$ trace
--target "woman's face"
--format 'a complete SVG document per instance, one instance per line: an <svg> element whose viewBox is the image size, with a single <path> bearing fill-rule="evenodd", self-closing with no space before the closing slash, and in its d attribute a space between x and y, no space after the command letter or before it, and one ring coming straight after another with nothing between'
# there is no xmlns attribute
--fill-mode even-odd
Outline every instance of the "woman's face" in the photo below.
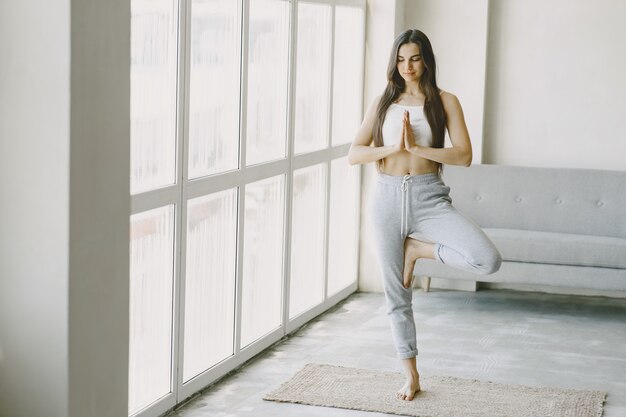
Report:
<svg viewBox="0 0 626 417"><path fill-rule="evenodd" d="M406 81L418 81L420 78L424 70L424 66L422 58L420 54L420 50L418 45L414 43L407 43L400 46L397 59L397 69L399 73L404 79Z"/></svg>

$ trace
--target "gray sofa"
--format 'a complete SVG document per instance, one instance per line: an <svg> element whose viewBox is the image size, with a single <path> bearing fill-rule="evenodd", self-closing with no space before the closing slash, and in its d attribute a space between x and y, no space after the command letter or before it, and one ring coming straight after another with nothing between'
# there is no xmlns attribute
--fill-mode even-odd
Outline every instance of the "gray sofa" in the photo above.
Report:
<svg viewBox="0 0 626 417"><path fill-rule="evenodd" d="M443 180L451 188L452 203L460 211L480 225L502 253L503 261L500 270L492 275L476 275L427 260L418 260L413 274L426 277L425 290L429 287L430 277L488 282L535 284L574 288L602 290L626 290L626 171L524 167L493 165L473 165L469 167L445 166Z"/></svg>

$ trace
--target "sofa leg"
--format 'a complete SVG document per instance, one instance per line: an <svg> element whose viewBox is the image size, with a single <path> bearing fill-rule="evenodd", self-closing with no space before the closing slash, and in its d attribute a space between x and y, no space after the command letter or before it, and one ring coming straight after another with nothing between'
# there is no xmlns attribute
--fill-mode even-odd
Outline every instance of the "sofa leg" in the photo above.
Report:
<svg viewBox="0 0 626 417"><path fill-rule="evenodd" d="M423 288L425 292L429 292L431 277L429 276L424 276L422 279L422 288Z"/></svg>

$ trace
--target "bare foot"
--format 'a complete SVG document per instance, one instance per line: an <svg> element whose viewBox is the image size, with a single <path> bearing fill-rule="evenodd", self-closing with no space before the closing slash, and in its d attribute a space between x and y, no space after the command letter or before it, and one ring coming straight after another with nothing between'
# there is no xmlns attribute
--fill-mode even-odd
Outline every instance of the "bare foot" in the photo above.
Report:
<svg viewBox="0 0 626 417"><path fill-rule="evenodd" d="M403 286L409 289L412 285L413 277L413 272L416 261L420 258L425 258L434 259L433 248L434 250L434 244L425 242L408 237L404 241L404 259L403 282Z"/></svg>
<svg viewBox="0 0 626 417"><path fill-rule="evenodd" d="M403 282L403 286L406 288L410 288L412 284L413 278L413 272L415 264L418 258L419 258L420 246L418 241L414 239L407 237L404 243L404 259Z"/></svg>
<svg viewBox="0 0 626 417"><path fill-rule="evenodd" d="M417 375L408 377L405 383L401 389L397 391L396 395L398 399L412 401L417 392L421 390L419 382L419 374L415 374Z"/></svg>

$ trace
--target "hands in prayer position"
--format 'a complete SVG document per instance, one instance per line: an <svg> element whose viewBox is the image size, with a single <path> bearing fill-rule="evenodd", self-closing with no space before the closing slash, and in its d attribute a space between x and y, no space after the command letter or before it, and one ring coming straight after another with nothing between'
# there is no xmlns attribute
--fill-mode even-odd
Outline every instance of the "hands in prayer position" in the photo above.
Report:
<svg viewBox="0 0 626 417"><path fill-rule="evenodd" d="M396 143L395 147L398 152L405 150L409 152L415 151L418 146L415 142L415 138L413 130L410 124L410 118L409 111L405 110L404 112L402 134L401 132L402 138Z"/></svg>

